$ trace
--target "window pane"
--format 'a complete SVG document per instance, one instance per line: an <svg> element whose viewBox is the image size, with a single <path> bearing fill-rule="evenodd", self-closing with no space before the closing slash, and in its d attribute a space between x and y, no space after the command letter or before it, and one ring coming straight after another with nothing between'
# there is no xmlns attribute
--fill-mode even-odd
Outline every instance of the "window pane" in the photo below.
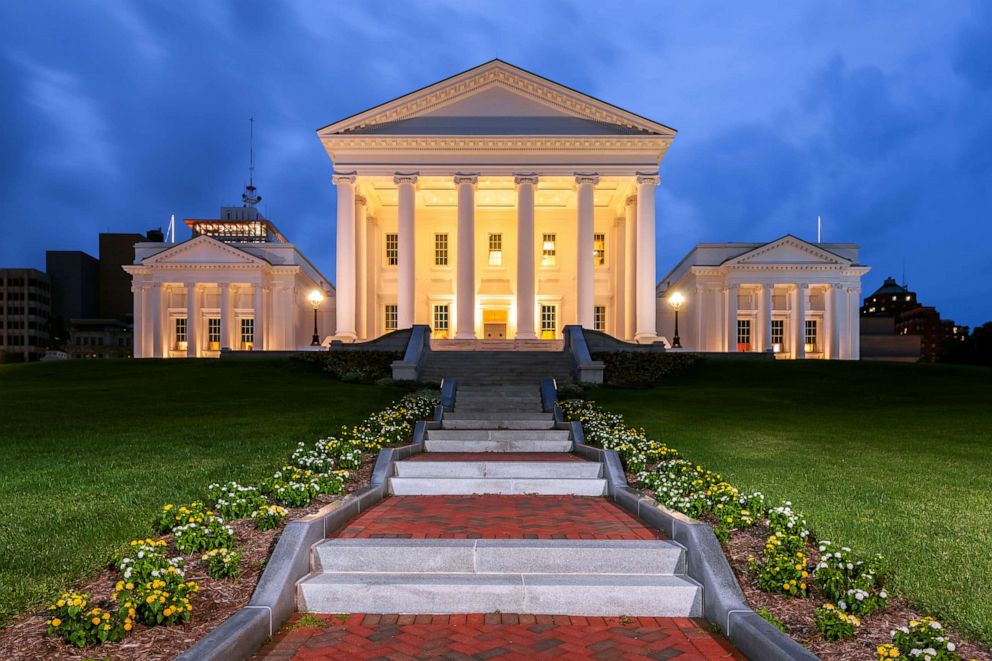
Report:
<svg viewBox="0 0 992 661"><path fill-rule="evenodd" d="M606 306L594 306L594 330L601 331L606 331Z"/></svg>
<svg viewBox="0 0 992 661"><path fill-rule="evenodd" d="M805 321L805 350L809 352L813 352L817 351L817 320L814 319Z"/></svg>
<svg viewBox="0 0 992 661"><path fill-rule="evenodd" d="M598 233L600 234L594 234L594 264L598 266L605 265L605 234Z"/></svg>
<svg viewBox="0 0 992 661"><path fill-rule="evenodd" d="M394 266L398 264L398 234L392 233L388 233L385 235L386 247L386 263L390 266Z"/></svg>
<svg viewBox="0 0 992 661"><path fill-rule="evenodd" d="M543 234L542 247L542 266L556 266L556 234L551 233L549 234Z"/></svg>
<svg viewBox="0 0 992 661"><path fill-rule="evenodd" d="M445 232L444 234L435 234L435 265L442 266L448 266L448 236Z"/></svg>
<svg viewBox="0 0 992 661"><path fill-rule="evenodd" d="M737 324L737 351L750 351L751 343L751 319L738 319Z"/></svg>
<svg viewBox="0 0 992 661"><path fill-rule="evenodd" d="M490 233L488 245L489 253L488 262L489 266L502 266L502 233Z"/></svg>
<svg viewBox="0 0 992 661"><path fill-rule="evenodd" d="M433 305L433 333L435 337L444 338L448 337L449 325L449 304Z"/></svg>
<svg viewBox="0 0 992 661"><path fill-rule="evenodd" d="M394 304L385 305L385 330L389 331L396 330L398 321L398 307Z"/></svg>
<svg viewBox="0 0 992 661"><path fill-rule="evenodd" d="M208 318L208 342L215 343L220 343L220 318Z"/></svg>

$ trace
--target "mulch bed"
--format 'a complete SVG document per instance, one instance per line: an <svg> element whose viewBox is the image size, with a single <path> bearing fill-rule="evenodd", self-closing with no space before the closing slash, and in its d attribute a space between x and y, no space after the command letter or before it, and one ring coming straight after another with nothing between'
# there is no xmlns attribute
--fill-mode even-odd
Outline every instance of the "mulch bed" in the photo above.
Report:
<svg viewBox="0 0 992 661"><path fill-rule="evenodd" d="M47 614L43 611L26 616L0 631L0 659L7 661L82 661L86 659L111 659L115 661L162 661L171 659L205 636L249 601L282 528L262 532L256 529L249 518L230 522L235 531L238 550L242 553L241 573L236 580L218 580L207 576L197 554L184 556L186 578L197 582L201 590L192 600L194 609L190 621L186 625L148 627L138 623L124 640L80 649L66 643L60 638L47 636ZM117 571L104 569L89 578L79 589L92 595L91 606L115 607L110 595L119 576ZM352 472L344 488L345 495L369 484L376 455L365 455L361 468ZM313 513L342 496L319 496L308 507L288 510L287 522ZM173 553L172 535L159 536L168 542Z"/></svg>

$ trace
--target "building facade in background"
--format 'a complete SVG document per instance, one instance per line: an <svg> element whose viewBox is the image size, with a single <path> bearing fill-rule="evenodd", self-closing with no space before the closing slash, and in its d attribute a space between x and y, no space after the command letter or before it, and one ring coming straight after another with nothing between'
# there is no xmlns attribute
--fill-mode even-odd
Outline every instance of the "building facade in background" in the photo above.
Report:
<svg viewBox="0 0 992 661"><path fill-rule="evenodd" d="M308 299L315 290L326 299L318 309L318 327L324 336L333 325L333 289L329 281L257 210L253 186L248 186L243 207L223 207L219 219L191 219L186 221L194 236L181 244L147 240L134 245L133 263L122 267L131 280L134 316L134 358L218 357L221 349L244 350L295 350L310 343L313 332L314 311Z"/></svg>
<svg viewBox="0 0 992 661"><path fill-rule="evenodd" d="M44 356L49 344L49 327L51 311L51 285L47 275L35 269L25 268L0 268L0 360L36 360Z"/></svg>
<svg viewBox="0 0 992 661"><path fill-rule="evenodd" d="M99 316L99 260L82 251L74 250L48 250L46 254L46 272L50 280L52 291L51 334L52 345L60 347L68 340L68 329L72 319L87 319Z"/></svg>

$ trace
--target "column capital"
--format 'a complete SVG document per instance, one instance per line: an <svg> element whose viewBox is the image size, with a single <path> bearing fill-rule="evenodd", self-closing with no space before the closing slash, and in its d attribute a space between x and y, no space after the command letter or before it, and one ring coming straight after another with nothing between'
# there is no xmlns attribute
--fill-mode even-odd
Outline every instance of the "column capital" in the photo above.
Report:
<svg viewBox="0 0 992 661"><path fill-rule="evenodd" d="M478 182L479 175L476 173L455 173L453 178L455 185L466 184L476 185Z"/></svg>
<svg viewBox="0 0 992 661"><path fill-rule="evenodd" d="M575 173L575 181L576 185L589 184L595 185L599 183L600 179L599 175L596 173Z"/></svg>
<svg viewBox="0 0 992 661"><path fill-rule="evenodd" d="M537 185L539 181L539 176L535 173L520 173L514 175L514 179L515 185L528 184Z"/></svg>
<svg viewBox="0 0 992 661"><path fill-rule="evenodd" d="M637 195L630 195L625 198L625 206L632 207L636 206L637 199Z"/></svg>
<svg viewBox="0 0 992 661"><path fill-rule="evenodd" d="M416 185L419 177L419 172L412 172L406 173L396 172L394 175L393 180L396 185L404 184L409 184Z"/></svg>
<svg viewBox="0 0 992 661"><path fill-rule="evenodd" d="M797 283L795 286L797 290L801 291L804 290L808 290L809 288L809 284L807 283Z"/></svg>
<svg viewBox="0 0 992 661"><path fill-rule="evenodd" d="M658 172L637 172L635 176L637 184L649 184L658 185L662 182Z"/></svg>
<svg viewBox="0 0 992 661"><path fill-rule="evenodd" d="M357 173L353 171L354 172L337 172L332 175L332 184L339 185L343 183L347 183L354 184L357 179Z"/></svg>
<svg viewBox="0 0 992 661"><path fill-rule="evenodd" d="M367 205L367 200L365 196L361 195L356 195L355 198L356 205L360 205L363 206Z"/></svg>

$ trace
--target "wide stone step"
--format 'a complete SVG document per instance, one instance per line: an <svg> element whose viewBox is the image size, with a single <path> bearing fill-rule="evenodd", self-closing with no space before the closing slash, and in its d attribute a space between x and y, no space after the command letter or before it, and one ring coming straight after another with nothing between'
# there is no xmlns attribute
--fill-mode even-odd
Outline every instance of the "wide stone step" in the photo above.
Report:
<svg viewBox="0 0 992 661"><path fill-rule="evenodd" d="M426 452L450 453L455 452L465 453L508 452L572 452L572 440L436 440L426 439L425 444Z"/></svg>
<svg viewBox="0 0 992 661"><path fill-rule="evenodd" d="M445 411L442 423L458 420L475 420L492 422L509 419L506 413L497 411L456 411ZM548 412L534 410L530 411L522 411L513 414L512 419L519 421L553 420L553 414Z"/></svg>
<svg viewBox="0 0 992 661"><path fill-rule="evenodd" d="M428 430L426 440L488 441L509 441L513 440L534 441L569 440L571 431L554 429L540 430L497 430L491 429L469 430L438 429L440 430Z"/></svg>
<svg viewBox="0 0 992 661"><path fill-rule="evenodd" d="M538 478L411 478L391 477L389 481L389 493L400 496L419 495L562 495L587 496L604 496L607 492L606 479Z"/></svg>
<svg viewBox="0 0 992 661"><path fill-rule="evenodd" d="M545 414L544 419L521 419L515 418L511 419L499 418L483 419L479 418L461 419L452 419L446 414L441 424L442 429L449 430L481 430L485 429L502 430L546 430L553 429L555 422L549 415Z"/></svg>
<svg viewBox="0 0 992 661"><path fill-rule="evenodd" d="M297 585L298 606L301 611L320 613L367 613L442 614L502 612L537 614L565 614L583 616L610 616L699 617L703 614L700 585L683 576L622 574L528 574L336 573L313 575Z"/></svg>
<svg viewBox="0 0 992 661"><path fill-rule="evenodd" d="M315 572L419 573L544 574L637 574L673 575L684 572L684 548L668 540L541 540L517 539L375 539L339 538L326 540L315 546L313 552L313 568Z"/></svg>
<svg viewBox="0 0 992 661"><path fill-rule="evenodd" d="M505 478L552 478L585 479L602 477L602 463L586 461L487 461L481 459L477 461L400 461L395 464L395 477L404 478L476 478L480 479Z"/></svg>

